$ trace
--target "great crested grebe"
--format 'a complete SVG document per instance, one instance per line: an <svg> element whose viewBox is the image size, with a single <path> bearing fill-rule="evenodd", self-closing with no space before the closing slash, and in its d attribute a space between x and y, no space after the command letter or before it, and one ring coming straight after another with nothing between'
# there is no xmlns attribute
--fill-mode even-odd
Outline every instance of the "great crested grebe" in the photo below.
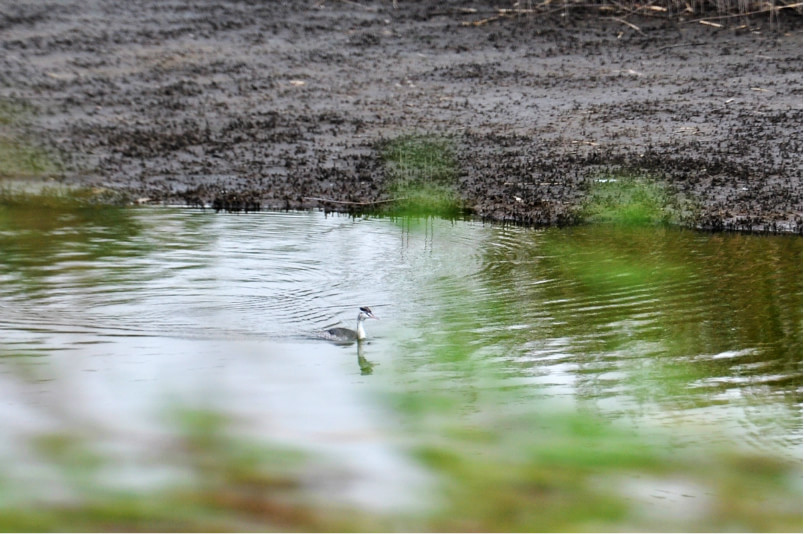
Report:
<svg viewBox="0 0 804 534"><path fill-rule="evenodd" d="M332 341L345 343L348 342L361 341L366 338L366 333L362 323L367 319L378 319L369 307L361 307L357 319L357 323L356 330L352 330L347 328L337 327L329 329L323 332L324 337Z"/></svg>

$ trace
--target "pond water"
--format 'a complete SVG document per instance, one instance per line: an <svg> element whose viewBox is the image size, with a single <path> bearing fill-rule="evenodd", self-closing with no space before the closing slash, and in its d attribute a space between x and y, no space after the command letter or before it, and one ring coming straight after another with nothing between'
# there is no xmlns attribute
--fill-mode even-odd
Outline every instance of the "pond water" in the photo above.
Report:
<svg viewBox="0 0 804 534"><path fill-rule="evenodd" d="M467 413L478 409L486 383L503 392L511 411L541 405L586 412L627 427L665 430L676 448L715 444L800 462L802 437L802 238L700 233L681 229L603 225L539 230L469 222L328 216L318 212L227 215L184 209L39 210L0 208L0 414L4 428L0 458L12 473L16 466L30 479L50 480L48 472L33 470L24 440L37 432L67 429L101 433L103 447L137 458L165 443L165 407L188 406L230 413L251 436L313 452L325 459L315 486L355 502L380 507L416 502L432 476L405 453L397 431L403 417L387 397L422 389L456 390ZM367 343L341 346L318 339L315 333L335 325L353 327L360 306L370 305L381 320L366 322ZM143 488L172 476L170 469L153 461L140 461L116 480Z"/></svg>

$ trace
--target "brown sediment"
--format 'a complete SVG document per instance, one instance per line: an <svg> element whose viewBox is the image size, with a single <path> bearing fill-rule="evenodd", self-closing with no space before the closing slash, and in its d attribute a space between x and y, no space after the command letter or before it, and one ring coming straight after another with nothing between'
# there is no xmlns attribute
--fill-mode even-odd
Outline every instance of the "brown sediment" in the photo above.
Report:
<svg viewBox="0 0 804 534"><path fill-rule="evenodd" d="M663 183L688 209L677 220L695 227L802 233L802 36L800 15L791 9L768 15L729 18L720 28L691 21L693 15L620 12L612 15L594 8L503 15L489 3L398 1L357 2L323 1L270 2L146 1L100 4L70 1L6 4L0 17L0 97L35 109L27 131L67 157L62 181L122 190L137 198L234 210L318 208L345 211L389 201L389 177L378 150L383 140L413 133L448 136L455 144L456 192L469 213L483 218L533 224L571 224L592 183L603 177L624 173L646 175Z"/></svg>

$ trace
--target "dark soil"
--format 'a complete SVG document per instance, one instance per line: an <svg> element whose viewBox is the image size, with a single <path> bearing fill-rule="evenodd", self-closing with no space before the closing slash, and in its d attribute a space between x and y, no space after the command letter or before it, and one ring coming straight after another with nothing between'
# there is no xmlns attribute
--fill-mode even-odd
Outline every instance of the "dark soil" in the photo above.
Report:
<svg viewBox="0 0 804 534"><path fill-rule="evenodd" d="M308 0L296 2L177 0L19 2L2 0L0 4L0 97L35 109L27 132L63 156L65 168L61 180L124 191L144 201L201 203L227 209L306 208L349 210L389 198L389 179L380 156L381 141L412 133L452 137L456 146L457 191L467 210L478 217L532 224L569 223L595 181L619 173L646 174L666 184L677 198L681 223L706 228L802 233L802 17L791 10L771 16L716 18L722 29L680 18L685 14L642 17L590 8L496 18L492 2L424 2L411 0L363 2Z"/></svg>

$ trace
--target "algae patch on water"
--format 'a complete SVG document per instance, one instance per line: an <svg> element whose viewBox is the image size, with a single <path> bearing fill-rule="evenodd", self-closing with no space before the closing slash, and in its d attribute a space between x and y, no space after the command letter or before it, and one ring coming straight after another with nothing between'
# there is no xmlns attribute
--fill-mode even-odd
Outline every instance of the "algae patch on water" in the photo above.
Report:
<svg viewBox="0 0 804 534"><path fill-rule="evenodd" d="M462 203L455 187L458 175L457 153L454 141L449 137L427 134L410 134L379 142L379 152L384 165L388 184L388 193L394 201L390 209L393 213L414 216L433 216L454 217L460 215L463 211Z"/></svg>

